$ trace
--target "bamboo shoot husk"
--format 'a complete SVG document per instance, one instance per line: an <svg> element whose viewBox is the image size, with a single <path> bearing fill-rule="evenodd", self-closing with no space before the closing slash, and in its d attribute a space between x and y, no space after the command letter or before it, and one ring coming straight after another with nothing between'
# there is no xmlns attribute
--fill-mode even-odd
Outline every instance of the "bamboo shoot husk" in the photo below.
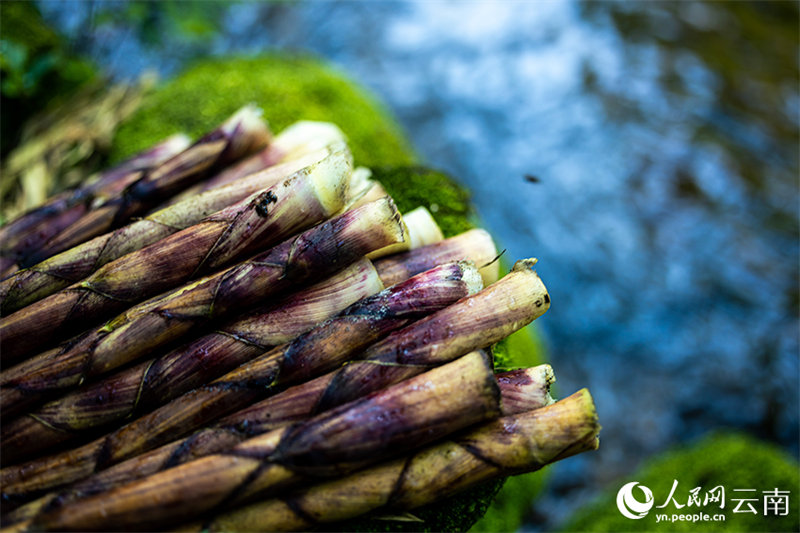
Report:
<svg viewBox="0 0 800 533"><path fill-rule="evenodd" d="M46 400L48 396L66 392L90 377L100 375L132 361L168 342L175 341L196 327L235 312L239 313L299 284L317 280L344 268L368 252L404 238L399 214L391 199L384 199L343 214L287 240L271 249L244 262L137 305L97 329L91 330L63 351L47 352L0 374L0 402L5 415L16 414Z"/></svg>
<svg viewBox="0 0 800 533"><path fill-rule="evenodd" d="M543 408L501 418L465 435L435 444L416 454L359 472L339 480L326 482L290 495L253 504L180 529L184 531L234 532L257 531L308 531L330 523L344 520L374 511L404 511L435 502L479 483L498 478L537 470L549 464L586 451L597 449L600 428L592 399L587 390L583 389L569 397Z"/></svg>
<svg viewBox="0 0 800 533"><path fill-rule="evenodd" d="M331 216L344 205L351 169L347 152L337 152L297 172L287 179L244 199L205 218L201 222L107 264L85 279L0 320L0 335L3 351L19 357L45 347L47 343L67 336L107 318L144 299L180 285L195 277L212 272L236 260L268 247Z"/></svg>
<svg viewBox="0 0 800 533"><path fill-rule="evenodd" d="M403 243L398 243L370 253L368 257L373 260L389 255L415 249L442 241L444 237L442 232L438 225L428 210L424 207L419 207L409 212L404 214L403 218L409 238Z"/></svg>
<svg viewBox="0 0 800 533"><path fill-rule="evenodd" d="M106 436L74 450L0 471L5 496L20 496L70 482L175 439L208 422L276 392L277 387L308 378L339 364L378 339L412 321L444 307L480 288L480 279L472 265L461 263L438 267L354 304L339 315L326 321L290 343L270 351L209 384L176 399L159 409ZM262 433L277 425L256 432Z"/></svg>
<svg viewBox="0 0 800 533"><path fill-rule="evenodd" d="M259 149L269 142L270 133L260 116L260 111L252 106L245 106L217 128L200 139L183 151L147 172L126 187L121 193L93 206L91 210L57 235L31 252L26 258L25 266L36 264L53 255L126 223L134 216L143 214L180 190L201 179L211 172Z"/></svg>
<svg viewBox="0 0 800 533"><path fill-rule="evenodd" d="M7 315L82 280L104 265L127 254L140 249L181 230L198 223L204 218L261 190L275 185L296 172L329 156L335 150L331 147L307 154L295 159L243 177L227 185L192 197L159 210L142 219L64 251L36 265L18 272L0 283L0 315ZM3 359L5 367L9 363Z"/></svg>
<svg viewBox="0 0 800 533"><path fill-rule="evenodd" d="M109 376L41 407L34 412L6 423L0 429L3 461L7 465L35 456L50 447L86 434L88 430L121 420L142 415L190 390L218 377L270 349L291 340L359 300L380 291L383 287L370 261L362 259L326 280L282 299L278 302L160 356Z"/></svg>
<svg viewBox="0 0 800 533"><path fill-rule="evenodd" d="M55 196L39 207L26 212L0 228L0 278L10 272L12 264L25 263L25 257L29 251L36 250L86 213L94 205L118 194L126 187L152 168L164 162L187 148L190 143L189 138L181 133L170 137L150 148L99 174L97 178L91 182Z"/></svg>
<svg viewBox="0 0 800 533"><path fill-rule="evenodd" d="M319 151L335 145L346 144L346 138L343 132L334 124L327 122L305 121L298 121L285 129L275 136L267 146L258 152L228 167L205 181L187 189L170 200L167 205L173 204L195 196L204 192L224 186L252 173L261 171L272 166L286 163L303 157L307 154Z"/></svg>
<svg viewBox="0 0 800 533"><path fill-rule="evenodd" d="M479 268L485 285L490 285L498 279L499 265L497 261L497 253L495 244L488 232L482 229L473 229L453 237L406 252L396 254L378 259L374 261L375 266L385 285L391 285L398 279L405 279L419 272L427 270L439 264L462 260L472 260Z"/></svg>
<svg viewBox="0 0 800 533"><path fill-rule="evenodd" d="M224 451L257 434L250 430L253 420L237 414L225 418L215 425L187 437L121 463L98 473L58 493L51 493L46 496L17 509L3 518L8 522L27 520L47 509L51 509L87 496L105 492L114 487L155 473L204 456ZM502 416L509 416L547 406L555 402L550 394L550 386L555 380L552 368L546 364L531 368L514 370L495 375L501 394Z"/></svg>
<svg viewBox="0 0 800 533"><path fill-rule="evenodd" d="M448 364L316 417L304 423L247 440L225 453L208 456L86 499L64 506L33 520L34 528L66 530L92 530L114 528L162 527L170 523L277 491L302 482L309 476L340 475L381 459L401 454L410 447L418 447L468 426L497 417L500 413L498 388L491 371L491 365L485 355L475 352Z"/></svg>

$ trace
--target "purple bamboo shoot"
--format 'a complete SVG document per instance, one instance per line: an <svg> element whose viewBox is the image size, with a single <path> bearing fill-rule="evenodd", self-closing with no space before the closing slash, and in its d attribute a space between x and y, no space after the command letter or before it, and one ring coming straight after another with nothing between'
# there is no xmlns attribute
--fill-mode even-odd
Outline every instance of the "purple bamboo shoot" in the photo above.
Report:
<svg viewBox="0 0 800 533"><path fill-rule="evenodd" d="M16 522L29 519L44 512L84 497L105 492L112 488L204 456L225 451L258 434L248 430L253 421L237 414L226 418L218 424L198 432L189 437L169 444L106 469L78 483L59 493L52 493L13 511L3 518L8 522ZM556 380L549 365L540 365L533 368L516 370L495 375L501 395L502 416L511 416L552 404L554 400L550 395L550 385Z"/></svg>
<svg viewBox="0 0 800 533"><path fill-rule="evenodd" d="M461 260L471 260L480 268L481 274L484 278L484 284L489 285L496 281L498 276L498 267L496 247L490 235L484 229L473 229L451 238L406 252L378 259L374 263L385 285L391 285L398 279L406 279L412 275L426 270L443 263Z"/></svg>
<svg viewBox="0 0 800 533"><path fill-rule="evenodd" d="M88 212L93 206L119 194L123 189L138 179L152 168L159 165L187 148L190 142L185 135L180 134L172 136L151 148L100 174L97 180L72 190L66 191L52 198L43 205L23 214L0 229L0 256L7 266L0 268L1 278L15 264L24 266L31 261L25 258L33 251L38 249Z"/></svg>
<svg viewBox="0 0 800 533"><path fill-rule="evenodd" d="M177 192L202 178L209 173L263 147L269 140L270 135L265 123L260 119L260 112L251 106L245 106L220 126L197 141L185 150L147 172L130 184L119 194L93 207L90 211L57 235L29 253L26 257L24 266L29 266L40 262L49 257L126 223L131 217L143 214Z"/></svg>
<svg viewBox="0 0 800 533"><path fill-rule="evenodd" d="M276 387L302 380L338 365L376 340L412 321L443 308L480 288L480 279L473 266L461 263L441 266L354 304L337 316L326 321L288 344L274 349L212 382L178 398L157 410L100 439L94 441L76 450L2 471L5 494L23 494L34 482L38 489L48 487L46 479L53 479L62 484L77 479L73 476L78 473L86 475L170 441L217 418L274 393ZM248 425L246 419L235 425L244 427ZM257 423L251 425L255 429L261 427ZM22 480L16 486L13 480Z"/></svg>
<svg viewBox="0 0 800 533"><path fill-rule="evenodd" d="M205 218L201 222L107 264L86 279L0 320L0 334L6 358L20 357L46 346L47 341L65 338L146 298L179 285L195 277L212 272L232 262L278 242L331 216L342 208L346 199L350 173L349 153L337 152L316 163L297 172L287 179L240 201Z"/></svg>
<svg viewBox="0 0 800 533"><path fill-rule="evenodd" d="M275 185L292 174L327 157L331 152L326 148L244 177L223 187L197 195L153 213L145 218L71 248L27 269L18 272L0 283L0 315L7 315L86 278L103 265L198 223L204 218L261 190ZM3 362L6 367L10 362L3 358Z"/></svg>
<svg viewBox="0 0 800 533"><path fill-rule="evenodd" d="M82 388L29 414L6 423L0 429L3 460L7 465L38 454L43 450L86 433L90 429L146 413L176 397L217 377L275 346L285 343L361 299L382 290L382 284L369 260L363 259L326 280L282 299L278 302L171 351L160 357L146 361Z"/></svg>
<svg viewBox="0 0 800 533"><path fill-rule="evenodd" d="M317 485L289 496L256 503L179 530L184 531L309 531L330 523L377 511L390 512L404 511L437 501L488 480L537 470L547 465L580 453L597 449L599 426L593 401L587 390L583 389L569 397L543 408L501 418L463 436L436 444L411 456L365 470L344 478Z"/></svg>
<svg viewBox="0 0 800 533"><path fill-rule="evenodd" d="M410 448L418 447L463 428L499 416L499 392L487 357L476 352L441 367L299 424L245 441L225 453L208 456L117 488L106 493L65 505L34 520L32 525L46 529L89 530L115 528L162 527L181 519L194 518L198 514L252 499L302 482L309 476L340 475L384 458L400 455Z"/></svg>
<svg viewBox="0 0 800 533"><path fill-rule="evenodd" d="M90 377L100 375L132 361L168 342L175 341L193 329L210 321L269 302L268 298L303 283L314 281L340 270L370 251L404 239L399 213L391 200L385 199L345 213L288 240L242 263L135 306L97 329L91 330L74 343L58 351L47 352L0 374L0 403L6 416L19 413L52 395L66 392Z"/></svg>

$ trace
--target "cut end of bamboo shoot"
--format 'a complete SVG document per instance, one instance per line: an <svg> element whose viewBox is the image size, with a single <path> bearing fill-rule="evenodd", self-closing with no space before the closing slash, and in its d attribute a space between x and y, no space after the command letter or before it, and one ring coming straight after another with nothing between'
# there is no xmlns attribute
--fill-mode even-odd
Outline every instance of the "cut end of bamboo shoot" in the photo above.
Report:
<svg viewBox="0 0 800 533"><path fill-rule="evenodd" d="M551 366L546 364L534 367L514 370L497 374L496 378L501 391L503 415L508 416L543 407L553 404L555 401L550 392L550 387L555 381L555 376Z"/></svg>
<svg viewBox="0 0 800 533"><path fill-rule="evenodd" d="M585 388L545 408L533 411L531 423L536 430L531 437L530 445L538 461L542 464L548 464L587 451L596 450L599 446L599 440L598 435L601 428L593 399L588 389ZM547 434L546 440L540 437Z"/></svg>
<svg viewBox="0 0 800 533"><path fill-rule="evenodd" d="M475 265L472 261L459 261L458 263L463 273L462 277L467 287L468 295L475 294L484 288L484 283L480 273Z"/></svg>
<svg viewBox="0 0 800 533"><path fill-rule="evenodd" d="M266 123L262 117L262 110L253 104L248 104L240 109L230 117L220 126L220 130L232 140L232 145L228 148L229 152L242 155L253 152L269 144L272 139L272 135ZM235 135L239 132L246 133L242 135Z"/></svg>
<svg viewBox="0 0 800 533"><path fill-rule="evenodd" d="M386 195L374 196L370 193L375 187L376 183L371 179L372 171L365 167L357 167L351 173L347 199L345 207L342 210L342 212L361 206L371 201L376 200Z"/></svg>
<svg viewBox="0 0 800 533"><path fill-rule="evenodd" d="M157 150L159 154L163 153L173 155L183 151L191 145L191 138L187 135L183 133L177 133L170 136L154 148L154 152Z"/></svg>
<svg viewBox="0 0 800 533"><path fill-rule="evenodd" d="M341 209L346 201L352 168L348 150L344 149L331 154L309 167L306 171L309 180L316 193L319 203L329 216Z"/></svg>
<svg viewBox="0 0 800 533"><path fill-rule="evenodd" d="M410 241L409 245L410 249L415 249L430 244L442 241L444 238L442 231L427 208L421 206L404 215L410 231Z"/></svg>
<svg viewBox="0 0 800 533"><path fill-rule="evenodd" d="M549 309L551 301L547 290L541 279L532 267L539 261L535 258L530 258L517 261L508 276L498 281L496 285L505 283L506 278L519 280L518 283L524 284L520 288L526 295L526 305L532 305L536 310L534 319L542 315Z"/></svg>
<svg viewBox="0 0 800 533"><path fill-rule="evenodd" d="M408 238L404 243L389 246L368 254L369 259L375 259L392 254L420 248L424 246L442 241L444 237L441 230L431 214L425 207L419 207L403 215L403 221L406 226Z"/></svg>
<svg viewBox="0 0 800 533"><path fill-rule="evenodd" d="M347 220L348 229L354 233L369 233L369 228L379 227L382 231L384 243L403 243L407 238L401 215L394 202L390 197L385 197L341 215L342 222Z"/></svg>
<svg viewBox="0 0 800 533"><path fill-rule="evenodd" d="M299 157L305 153L325 148L333 144L346 142L346 137L339 127L329 122L309 121L299 121L289 126L277 135L271 145L271 149L277 150L281 155L281 163Z"/></svg>
<svg viewBox="0 0 800 533"><path fill-rule="evenodd" d="M372 171L365 167L356 167L352 173L348 204L345 210L354 209L389 195L380 183L372 179Z"/></svg>

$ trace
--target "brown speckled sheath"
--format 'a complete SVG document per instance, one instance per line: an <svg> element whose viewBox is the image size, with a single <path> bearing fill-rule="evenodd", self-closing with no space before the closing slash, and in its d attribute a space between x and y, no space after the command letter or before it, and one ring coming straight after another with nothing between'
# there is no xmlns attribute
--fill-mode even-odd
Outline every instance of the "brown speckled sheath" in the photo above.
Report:
<svg viewBox="0 0 800 533"><path fill-rule="evenodd" d="M130 218L144 213L165 199L216 170L263 147L270 140L270 134L258 110L247 105L215 129L184 150L146 172L129 184L118 194L97 205L69 226L26 256L25 266L33 265L55 254L126 223Z"/></svg>
<svg viewBox="0 0 800 533"><path fill-rule="evenodd" d="M209 422L277 392L280 386L309 378L343 362L389 332L446 306L475 290L468 278L477 276L473 266L461 263L443 265L356 303L337 316L326 321L289 343L274 349L212 382L178 398L152 413L130 423L121 429L78 449L2 471L3 490L7 497L24 495L70 482L180 437ZM154 457L148 466L139 464L129 473L139 476L162 468L165 463L174 464L195 453L196 445L204 447L231 445L232 439L241 440L298 419L287 419L286 411L277 410L274 424L264 426L256 417L270 417L257 409L248 409L222 424L225 429L202 436L197 433L188 440L183 453ZM306 418L311 414L301 401L298 405ZM118 470L116 481L122 476Z"/></svg>
<svg viewBox="0 0 800 533"><path fill-rule="evenodd" d="M360 299L380 291L382 284L369 260L363 259L324 281L295 293L242 319L221 326L218 330L194 340L159 357L150 359L83 387L28 414L0 425L0 447L3 451L3 462L6 466L37 455L54 445L85 435L88 430L142 415L192 389L212 380L276 346L287 342Z"/></svg>
<svg viewBox="0 0 800 533"><path fill-rule="evenodd" d="M116 486L151 475L157 472L200 457L224 451L257 434L258 424L253 424L252 413L246 410L225 418L215 425L195 433L185 439L174 442L128 460L98 473L58 493L51 493L25 505L3 516L4 524L15 523L27 520L39 514L86 496L105 492ZM514 370L495 375L501 394L502 416L509 416L550 405L554 401L550 395L550 385L556 380L550 365L540 365L532 368ZM298 418L297 423L306 418Z"/></svg>

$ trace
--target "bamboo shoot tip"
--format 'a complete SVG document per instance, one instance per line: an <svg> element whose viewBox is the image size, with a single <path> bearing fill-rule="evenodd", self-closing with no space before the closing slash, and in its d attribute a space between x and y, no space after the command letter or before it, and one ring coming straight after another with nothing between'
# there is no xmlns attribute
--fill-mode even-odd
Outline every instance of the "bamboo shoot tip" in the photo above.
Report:
<svg viewBox="0 0 800 533"><path fill-rule="evenodd" d="M543 364L542 367L543 367L542 372L543 370L544 378L545 382L548 387L552 385L552 384L556 382L556 378L553 370L551 365L547 364Z"/></svg>
<svg viewBox="0 0 800 533"><path fill-rule="evenodd" d="M181 151L189 147L191 143L191 138L186 134L182 132L179 132L174 134L167 138L164 142L164 147L171 150Z"/></svg>
<svg viewBox="0 0 800 533"><path fill-rule="evenodd" d="M469 296L476 293L483 289L484 285L483 279L473 261L465 260L457 262L462 272L462 279L464 280Z"/></svg>
<svg viewBox="0 0 800 533"><path fill-rule="evenodd" d="M222 129L229 135L234 131L239 128L249 131L254 130L263 130L266 134L266 124L262 117L263 112L261 108L257 106L253 103L249 103L238 110L223 124Z"/></svg>
<svg viewBox="0 0 800 533"><path fill-rule="evenodd" d="M538 262L538 258L529 258L523 259L517 261L512 268L512 272L527 270L533 270L533 268Z"/></svg>
<svg viewBox="0 0 800 533"><path fill-rule="evenodd" d="M309 176L321 205L327 213L331 214L341 209L344 205L350 183L350 177L352 169L347 152L339 151L330 154L309 168Z"/></svg>
<svg viewBox="0 0 800 533"><path fill-rule="evenodd" d="M588 388L582 388L573 395L583 411L593 422L596 427L596 432L600 431L600 427L598 421L599 420L594 401L592 396Z"/></svg>

